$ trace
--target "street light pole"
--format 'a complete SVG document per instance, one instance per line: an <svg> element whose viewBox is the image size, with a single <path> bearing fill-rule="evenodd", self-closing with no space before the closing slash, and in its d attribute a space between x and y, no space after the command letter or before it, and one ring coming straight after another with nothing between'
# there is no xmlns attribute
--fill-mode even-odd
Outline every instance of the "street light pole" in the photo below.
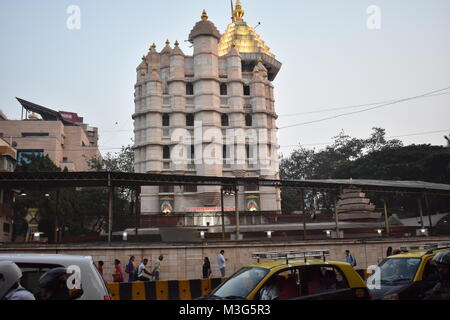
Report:
<svg viewBox="0 0 450 320"><path fill-rule="evenodd" d="M111 244L112 240L112 236L113 218L113 196L114 188L111 183L111 178L109 173L108 175L108 189L109 195L108 204L108 243Z"/></svg>
<svg viewBox="0 0 450 320"><path fill-rule="evenodd" d="M135 190L135 205L134 205L136 221L135 226L135 237L137 243L138 241L138 232L140 225L140 194L141 190L138 186Z"/></svg>
<svg viewBox="0 0 450 320"><path fill-rule="evenodd" d="M54 230L54 241L56 245L58 242L59 223L58 214L59 195L60 191L58 189L56 192L55 210L55 218L54 225L55 223Z"/></svg>
<svg viewBox="0 0 450 320"><path fill-rule="evenodd" d="M338 215L337 200L337 195L334 200L335 214L335 224L337 237L338 239L340 238L339 221Z"/></svg>
<svg viewBox="0 0 450 320"><path fill-rule="evenodd" d="M238 200L238 187L236 184L235 189L235 203L236 221L236 234L237 240L239 240L240 230L240 219L239 215Z"/></svg>
<svg viewBox="0 0 450 320"><path fill-rule="evenodd" d="M225 240L225 228L224 211L224 190L222 186L221 189L221 214L222 232L222 239Z"/></svg>
<svg viewBox="0 0 450 320"><path fill-rule="evenodd" d="M429 204L427 191L426 193L425 191L424 195L426 208L427 214L429 218L429 235L432 235L432 228L433 230L431 214Z"/></svg>
<svg viewBox="0 0 450 320"><path fill-rule="evenodd" d="M307 236L306 225L306 219L305 202L304 189L300 189L300 194L301 208L300 208L303 214L303 240L306 240Z"/></svg>
<svg viewBox="0 0 450 320"><path fill-rule="evenodd" d="M386 234L388 238L390 235L390 229L388 217L388 212L387 203L385 199L383 199L384 207L384 216L385 222Z"/></svg>

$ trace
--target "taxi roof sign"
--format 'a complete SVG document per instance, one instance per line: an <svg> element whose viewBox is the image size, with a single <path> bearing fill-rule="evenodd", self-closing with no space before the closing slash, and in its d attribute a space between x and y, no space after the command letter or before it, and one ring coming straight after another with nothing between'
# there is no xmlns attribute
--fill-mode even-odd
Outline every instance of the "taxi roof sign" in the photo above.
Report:
<svg viewBox="0 0 450 320"><path fill-rule="evenodd" d="M276 251L272 252L261 252L253 253L252 256L253 259L257 259L259 264L260 259L264 259L277 260L286 259L286 264L288 264L290 259L294 259L303 258L307 263L307 258L323 258L324 263L326 260L326 256L330 255L330 250L300 250L296 251L292 251L280 252Z"/></svg>
<svg viewBox="0 0 450 320"><path fill-rule="evenodd" d="M435 249L439 246L436 244L424 244L426 245L414 246L402 246L400 247L400 251L404 252L415 251L426 250Z"/></svg>
<svg viewBox="0 0 450 320"><path fill-rule="evenodd" d="M434 250L448 248L450 247L450 243L430 243L426 244L417 246L404 246L400 247L400 250L403 252L413 251L426 250Z"/></svg>

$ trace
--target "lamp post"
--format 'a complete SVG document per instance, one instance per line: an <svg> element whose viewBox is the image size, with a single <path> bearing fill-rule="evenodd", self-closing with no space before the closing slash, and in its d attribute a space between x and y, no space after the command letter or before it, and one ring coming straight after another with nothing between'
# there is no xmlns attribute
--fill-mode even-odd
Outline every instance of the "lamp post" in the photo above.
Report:
<svg viewBox="0 0 450 320"><path fill-rule="evenodd" d="M224 210L224 190L222 186L221 189L221 214L222 232L222 240L225 240L225 227Z"/></svg>
<svg viewBox="0 0 450 320"><path fill-rule="evenodd" d="M236 221L236 240L239 240L240 238L240 221L238 203L238 186L236 185L234 190L235 194L235 203Z"/></svg>

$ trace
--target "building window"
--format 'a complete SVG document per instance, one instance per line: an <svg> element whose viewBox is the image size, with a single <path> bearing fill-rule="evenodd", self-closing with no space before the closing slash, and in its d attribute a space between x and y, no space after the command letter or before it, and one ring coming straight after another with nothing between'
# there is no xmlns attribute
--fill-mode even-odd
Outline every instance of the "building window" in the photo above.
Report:
<svg viewBox="0 0 450 320"><path fill-rule="evenodd" d="M244 187L244 191L247 192L252 192L259 191L259 186L257 185L245 185Z"/></svg>
<svg viewBox="0 0 450 320"><path fill-rule="evenodd" d="M222 114L221 119L221 123L222 127L228 127L229 125L229 118L227 114Z"/></svg>
<svg viewBox="0 0 450 320"><path fill-rule="evenodd" d="M186 114L186 126L194 126L194 115L192 114Z"/></svg>
<svg viewBox="0 0 450 320"><path fill-rule="evenodd" d="M246 158L249 159L250 157L250 147L247 143L245 147L246 149Z"/></svg>
<svg viewBox="0 0 450 320"><path fill-rule="evenodd" d="M220 95L224 96L228 95L227 85L226 83L222 83L220 86Z"/></svg>
<svg viewBox="0 0 450 320"><path fill-rule="evenodd" d="M3 226L3 231L4 233L8 233L9 235L10 231L10 224L6 223L4 223Z"/></svg>
<svg viewBox="0 0 450 320"><path fill-rule="evenodd" d="M196 193L197 191L197 185L185 185L184 188L184 192L187 193Z"/></svg>
<svg viewBox="0 0 450 320"><path fill-rule="evenodd" d="M28 164L31 162L31 158L34 157L43 157L44 155L44 151L42 150L18 150L18 154L17 158L19 163L23 163L21 162Z"/></svg>
<svg viewBox="0 0 450 320"><path fill-rule="evenodd" d="M163 127L169 127L170 125L170 118L168 114L164 114L162 119L162 123Z"/></svg>
<svg viewBox="0 0 450 320"><path fill-rule="evenodd" d="M191 145L190 150L190 155L191 159L195 159L195 146L193 145Z"/></svg>
<svg viewBox="0 0 450 320"><path fill-rule="evenodd" d="M163 159L170 159L170 150L169 146L164 146L163 149Z"/></svg>
<svg viewBox="0 0 450 320"><path fill-rule="evenodd" d="M49 133L22 133L22 137L24 138L29 137L49 137Z"/></svg>
<svg viewBox="0 0 450 320"><path fill-rule="evenodd" d="M172 185L163 185L159 186L159 193L174 193L174 186Z"/></svg>
<svg viewBox="0 0 450 320"><path fill-rule="evenodd" d="M224 164L227 158L227 146L225 145L223 145L223 156Z"/></svg>
<svg viewBox="0 0 450 320"><path fill-rule="evenodd" d="M188 82L186 85L186 95L194 95L194 87L192 83Z"/></svg>
<svg viewBox="0 0 450 320"><path fill-rule="evenodd" d="M248 114L246 114L245 117L245 124L248 128L249 127L253 126L252 115Z"/></svg>
<svg viewBox="0 0 450 320"><path fill-rule="evenodd" d="M244 96L250 96L250 86L246 85L244 85L243 88L244 92Z"/></svg>

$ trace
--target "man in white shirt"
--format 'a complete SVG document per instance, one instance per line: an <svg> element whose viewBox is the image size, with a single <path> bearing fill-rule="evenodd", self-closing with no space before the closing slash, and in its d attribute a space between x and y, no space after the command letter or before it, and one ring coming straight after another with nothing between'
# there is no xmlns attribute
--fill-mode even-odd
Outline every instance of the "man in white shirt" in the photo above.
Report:
<svg viewBox="0 0 450 320"><path fill-rule="evenodd" d="M224 250L221 250L219 255L217 257L218 267L221 274L221 277L224 278L225 276L226 271L225 270L226 264L226 260L224 256Z"/></svg>
<svg viewBox="0 0 450 320"><path fill-rule="evenodd" d="M144 281L146 282L151 280L151 278L152 274L146 269L146 266L148 262L148 259L144 259L142 263L139 265L138 270L138 280L140 281Z"/></svg>

